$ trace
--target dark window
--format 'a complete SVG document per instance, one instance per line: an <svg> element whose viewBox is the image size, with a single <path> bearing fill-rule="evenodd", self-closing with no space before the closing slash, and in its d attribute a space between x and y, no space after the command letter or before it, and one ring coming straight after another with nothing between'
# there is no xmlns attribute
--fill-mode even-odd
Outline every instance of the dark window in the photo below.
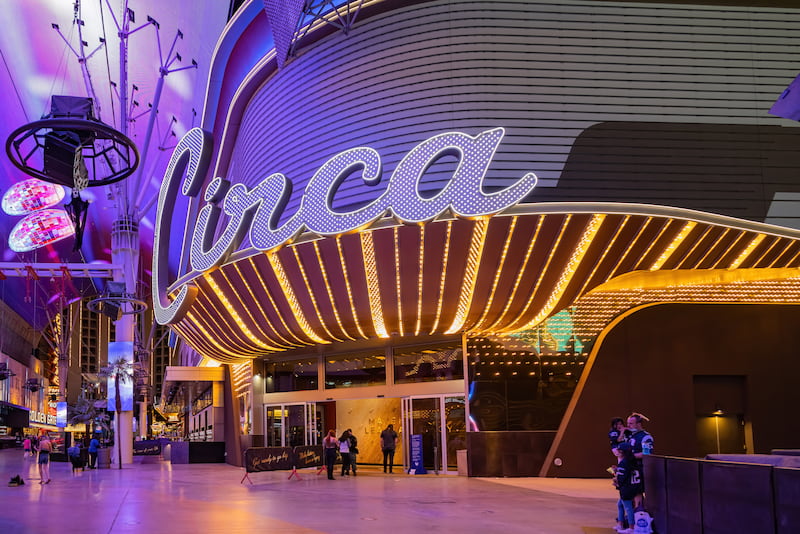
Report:
<svg viewBox="0 0 800 534"><path fill-rule="evenodd" d="M373 352L327 356L325 360L325 389L377 385L381 385L386 383L385 351L375 351Z"/></svg>
<svg viewBox="0 0 800 534"><path fill-rule="evenodd" d="M452 342L446 344L425 346L409 348L395 348L394 356L395 383L405 383L464 379L462 351L460 342Z"/></svg>
<svg viewBox="0 0 800 534"><path fill-rule="evenodd" d="M309 390L316 390L318 387L318 379L317 360L316 356L297 360L289 360L269 362L265 363L265 393L298 391Z"/></svg>

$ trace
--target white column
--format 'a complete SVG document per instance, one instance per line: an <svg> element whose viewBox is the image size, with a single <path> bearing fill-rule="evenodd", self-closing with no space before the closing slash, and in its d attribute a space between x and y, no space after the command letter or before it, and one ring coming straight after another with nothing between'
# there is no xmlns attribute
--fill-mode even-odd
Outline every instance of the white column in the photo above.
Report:
<svg viewBox="0 0 800 534"><path fill-rule="evenodd" d="M135 295L138 276L139 253L140 247L138 227L138 222L129 217L121 217L113 223L112 232L112 263L122 266L122 270L115 273L114 281L125 283L125 292L130 295ZM123 465L133 463L133 411L123 411L117 425L117 435L115 441L115 448L120 447ZM116 329L115 341L135 341L135 331L137 314L127 314L115 323ZM119 458L119 450L114 450L115 458ZM123 305L123 311L130 311L129 306L127 310Z"/></svg>

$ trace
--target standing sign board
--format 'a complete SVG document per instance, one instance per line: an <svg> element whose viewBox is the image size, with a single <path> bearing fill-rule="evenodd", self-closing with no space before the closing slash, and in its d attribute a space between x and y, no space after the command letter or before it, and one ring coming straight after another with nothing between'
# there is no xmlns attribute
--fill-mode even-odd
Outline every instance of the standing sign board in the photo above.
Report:
<svg viewBox="0 0 800 534"><path fill-rule="evenodd" d="M428 474L424 466L423 457L423 446L422 435L418 434L410 435L410 463L409 474Z"/></svg>

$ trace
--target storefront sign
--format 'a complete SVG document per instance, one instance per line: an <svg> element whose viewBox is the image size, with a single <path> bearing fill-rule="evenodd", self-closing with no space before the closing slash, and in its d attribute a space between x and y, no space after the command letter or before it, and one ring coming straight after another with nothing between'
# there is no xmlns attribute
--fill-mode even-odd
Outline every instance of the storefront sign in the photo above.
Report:
<svg viewBox="0 0 800 534"><path fill-rule="evenodd" d="M246 235L254 248L265 251L277 248L292 241L305 230L322 235L336 235L362 229L388 213L405 223L422 223L448 212L460 217L475 218L497 213L519 202L535 187L538 178L532 173L526 174L510 187L487 194L483 189L483 180L505 131L496 127L473 136L459 132L445 133L429 138L412 149L399 163L393 172L383 193L367 205L349 212L340 212L333 208L335 195L343 180L359 172L364 183L371 186L379 183L383 177L381 160L377 151L368 147L353 148L332 157L309 179L298 211L278 226L291 192L291 183L282 173L272 173L252 188L216 177L208 184L203 197L205 204L200 208L188 246L191 271L204 272L221 264L240 246ZM155 316L161 325L180 321L198 291L191 282L181 286L172 302L168 297L168 258L174 207L179 193L188 197L198 197L208 170L212 148L209 134L198 128L188 132L174 150L161 187L155 226L153 258L153 295ZM455 156L459 160L452 177L439 193L429 199L419 193L419 184L428 168L442 157ZM227 222L223 228L218 227L224 213Z"/></svg>
<svg viewBox="0 0 800 534"><path fill-rule="evenodd" d="M32 410L29 413L29 422L34 423L45 424L55 426L57 422L57 416L54 414L48 414Z"/></svg>

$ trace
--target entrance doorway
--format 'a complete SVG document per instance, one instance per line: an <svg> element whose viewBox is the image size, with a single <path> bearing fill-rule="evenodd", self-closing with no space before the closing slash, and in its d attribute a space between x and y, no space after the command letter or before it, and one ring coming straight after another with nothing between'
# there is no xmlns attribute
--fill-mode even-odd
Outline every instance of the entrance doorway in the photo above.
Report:
<svg viewBox="0 0 800 534"><path fill-rule="evenodd" d="M413 435L420 435L422 447L422 463L426 470L436 472L457 471L457 450L466 448L466 410L465 397L461 395L439 395L422 397L407 397L402 399L402 433L404 456L404 465L407 469L411 464L411 441Z"/></svg>
<svg viewBox="0 0 800 534"><path fill-rule="evenodd" d="M270 447L291 447L307 445L316 445L320 443L321 423L322 416L318 411L316 403L304 403L265 405L265 446Z"/></svg>

